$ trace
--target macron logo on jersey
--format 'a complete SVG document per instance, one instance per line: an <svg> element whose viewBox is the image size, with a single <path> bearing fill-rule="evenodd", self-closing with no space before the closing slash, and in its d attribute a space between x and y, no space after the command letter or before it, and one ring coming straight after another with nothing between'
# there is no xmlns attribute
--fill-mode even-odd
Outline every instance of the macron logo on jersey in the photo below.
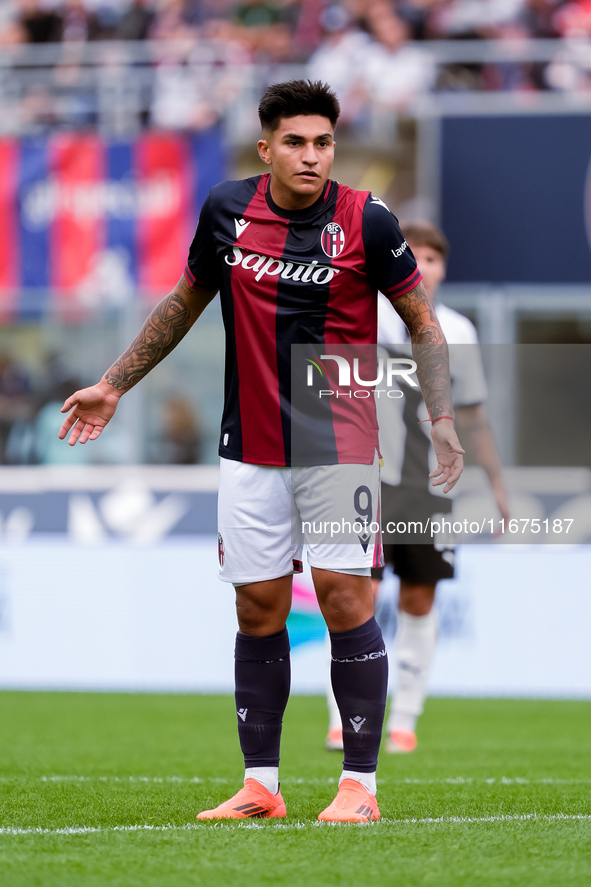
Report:
<svg viewBox="0 0 591 887"><path fill-rule="evenodd" d="M371 197L371 202L372 204L376 204L381 206L389 212L391 212L390 211L387 205L379 198Z"/></svg>
<svg viewBox="0 0 591 887"><path fill-rule="evenodd" d="M237 240L246 229L250 225L250 221L247 222L243 219L239 219L235 218L236 235Z"/></svg>

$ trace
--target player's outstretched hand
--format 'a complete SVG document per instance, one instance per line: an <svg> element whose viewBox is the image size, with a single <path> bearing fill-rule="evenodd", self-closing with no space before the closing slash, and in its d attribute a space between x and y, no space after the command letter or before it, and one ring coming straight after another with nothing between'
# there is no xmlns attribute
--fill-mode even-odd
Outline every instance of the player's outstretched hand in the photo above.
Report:
<svg viewBox="0 0 591 887"><path fill-rule="evenodd" d="M450 419L442 419L432 424L431 434L435 451L438 461L437 468L428 475L433 479L433 486L444 484L443 492L448 493L456 484L463 470L463 455L465 451L461 446L455 431L453 423Z"/></svg>
<svg viewBox="0 0 591 887"><path fill-rule="evenodd" d="M121 395L105 382L101 381L97 385L77 391L66 400L61 410L62 413L71 411L63 423L58 435L63 440L71 432L68 443L72 447L78 442L83 444L98 437L115 412Z"/></svg>

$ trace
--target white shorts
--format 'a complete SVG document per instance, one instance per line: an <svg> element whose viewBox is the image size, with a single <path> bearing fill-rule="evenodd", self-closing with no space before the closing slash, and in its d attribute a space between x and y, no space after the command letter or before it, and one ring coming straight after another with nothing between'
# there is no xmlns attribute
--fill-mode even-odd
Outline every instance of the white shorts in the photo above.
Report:
<svg viewBox="0 0 591 887"><path fill-rule="evenodd" d="M379 505L380 485L379 462L377 453L373 465L351 464L289 468L255 465L221 458L218 509L218 546L221 580L237 584L269 580L302 570L303 545L307 547L309 565L337 572L364 571L383 564Z"/></svg>

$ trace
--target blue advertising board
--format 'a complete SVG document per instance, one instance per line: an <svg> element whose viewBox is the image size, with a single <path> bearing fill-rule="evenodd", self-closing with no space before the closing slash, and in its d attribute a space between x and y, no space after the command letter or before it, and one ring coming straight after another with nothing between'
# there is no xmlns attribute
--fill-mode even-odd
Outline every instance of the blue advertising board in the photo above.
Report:
<svg viewBox="0 0 591 887"><path fill-rule="evenodd" d="M447 278L451 282L536 283L584 284L591 282L591 177L589 173L591 157L591 115L567 115L487 116L452 116L442 119L441 144L441 224L452 245Z"/></svg>

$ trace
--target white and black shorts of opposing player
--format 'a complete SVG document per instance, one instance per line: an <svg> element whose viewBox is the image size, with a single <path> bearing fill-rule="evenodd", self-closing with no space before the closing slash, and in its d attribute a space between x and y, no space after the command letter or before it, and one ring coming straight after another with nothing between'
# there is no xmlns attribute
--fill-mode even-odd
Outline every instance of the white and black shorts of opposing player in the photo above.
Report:
<svg viewBox="0 0 591 887"><path fill-rule="evenodd" d="M380 451L383 458L381 500L383 545L428 545L451 546L457 541L442 518L451 514L454 498L464 479L451 491L444 493L445 483L434 484L429 474L437 469L438 461L431 436L432 425L416 371L417 363L422 363L424 372L428 373L431 361L430 346L415 345L412 350L409 342L379 345L378 359L383 359L391 378L396 381L398 397L377 395L381 386L376 386L376 403L379 426ZM459 405L466 403L480 403L486 398L487 390L477 346L449 346L452 400ZM408 371L398 362L405 358L410 361L411 354L415 361ZM436 365L433 369L433 388L435 392L439 384Z"/></svg>
<svg viewBox="0 0 591 887"><path fill-rule="evenodd" d="M373 389L376 378L377 350L373 345L312 345L291 345L291 368L290 459L292 474L294 540L302 533L304 542L316 543L367 545L379 536L379 464L377 419Z"/></svg>

